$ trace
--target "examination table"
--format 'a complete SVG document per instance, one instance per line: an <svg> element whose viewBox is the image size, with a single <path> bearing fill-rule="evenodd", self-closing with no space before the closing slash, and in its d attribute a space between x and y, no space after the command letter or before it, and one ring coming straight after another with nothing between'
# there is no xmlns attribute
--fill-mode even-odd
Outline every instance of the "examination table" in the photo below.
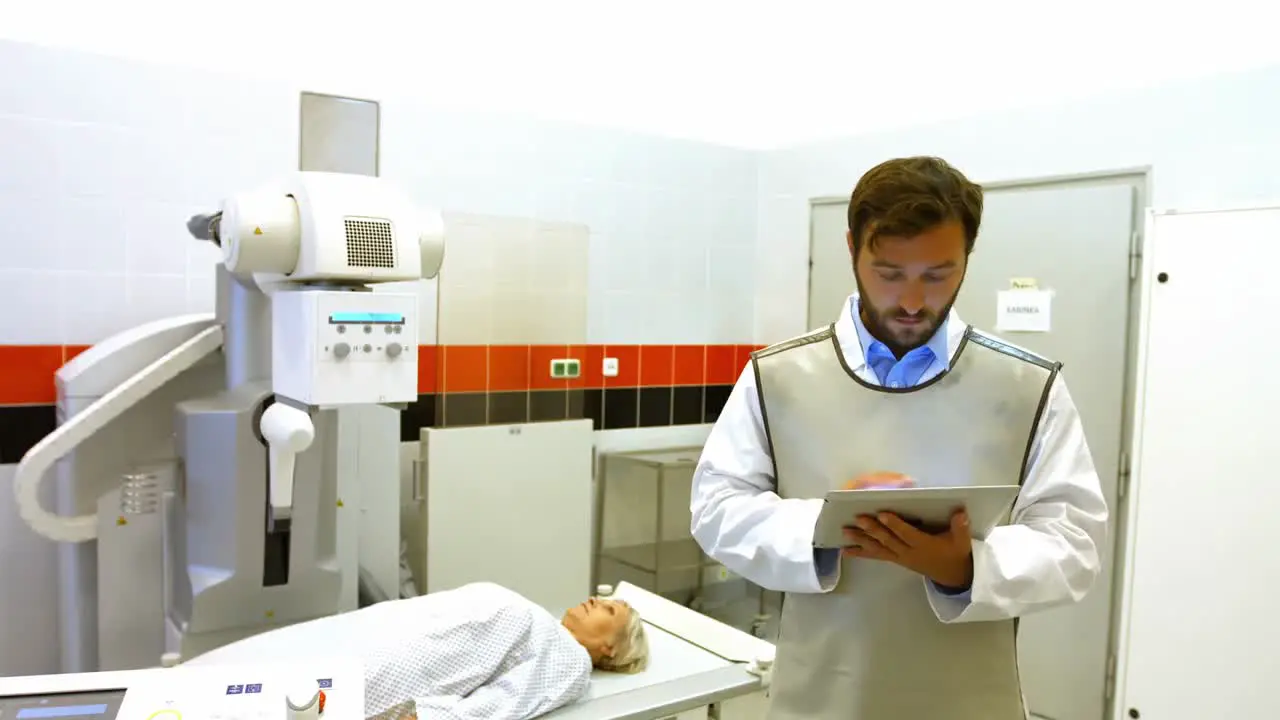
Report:
<svg viewBox="0 0 1280 720"><path fill-rule="evenodd" d="M347 690L334 695L323 717L335 720L361 720L364 682L359 664L347 659L325 659L306 652L296 661L264 665L255 660L250 637L243 658L220 651L217 662L202 663L198 657L175 667L126 671L0 678L0 716L5 718L94 716L100 720L180 720L185 716L232 720L247 717L285 720L284 695L288 681L300 672L326 678L320 686ZM540 717L548 720L763 720L775 648L772 644L628 583L621 583L611 596L628 602L644 619L651 652L647 669L634 675L595 671L585 697Z"/></svg>
<svg viewBox="0 0 1280 720"><path fill-rule="evenodd" d="M770 643L625 581L612 590L610 597L629 603L645 622L650 654L646 670L632 674L593 671L587 694L575 702L539 717L548 720L706 720L714 707L717 720L762 720L765 712L767 690L775 648ZM221 648L213 654L217 664L251 662L260 652L264 634ZM302 656L322 652L324 638L291 638L289 650ZM184 665L202 664L202 658L195 658Z"/></svg>
<svg viewBox="0 0 1280 720"><path fill-rule="evenodd" d="M718 720L763 720L767 705L766 697L775 647L770 643L624 581L616 589L611 597L626 601L638 612L645 623L651 651L647 670L631 675L594 671L587 695L577 702L542 716L547 720L706 720L715 705Z"/></svg>

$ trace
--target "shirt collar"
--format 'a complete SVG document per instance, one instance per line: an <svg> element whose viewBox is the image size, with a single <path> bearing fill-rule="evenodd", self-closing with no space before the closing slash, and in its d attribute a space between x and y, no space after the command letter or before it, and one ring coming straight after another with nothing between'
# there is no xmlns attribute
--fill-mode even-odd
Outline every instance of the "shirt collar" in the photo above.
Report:
<svg viewBox="0 0 1280 720"><path fill-rule="evenodd" d="M838 343L850 368L856 373L867 366L867 354L874 345L888 350L869 333L862 320L859 311L859 296L855 293L847 299L835 324L835 330ZM949 367L951 360L959 346L967 327L953 307L940 327L924 346L932 352L936 360L945 368Z"/></svg>

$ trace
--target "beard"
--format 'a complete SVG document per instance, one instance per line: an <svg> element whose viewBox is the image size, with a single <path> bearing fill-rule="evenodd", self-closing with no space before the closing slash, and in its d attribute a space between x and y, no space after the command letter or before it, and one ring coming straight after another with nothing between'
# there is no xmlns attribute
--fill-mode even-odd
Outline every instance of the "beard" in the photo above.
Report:
<svg viewBox="0 0 1280 720"><path fill-rule="evenodd" d="M926 344L939 329L949 314L958 296L959 288L938 312L925 308L914 314L909 313L900 307L877 307L871 303L860 279L855 269L855 280L859 296L859 312L868 332L877 340L885 344L896 358L900 359L907 353ZM909 326L890 324L893 319L911 318L919 323Z"/></svg>

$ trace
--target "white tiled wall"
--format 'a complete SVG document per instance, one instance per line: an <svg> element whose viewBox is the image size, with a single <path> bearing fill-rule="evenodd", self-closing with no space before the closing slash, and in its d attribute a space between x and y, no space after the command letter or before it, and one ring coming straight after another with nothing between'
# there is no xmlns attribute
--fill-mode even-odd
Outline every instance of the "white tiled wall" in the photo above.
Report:
<svg viewBox="0 0 1280 720"><path fill-rule="evenodd" d="M0 344L92 344L115 332L158 317L213 310L216 247L191 239L184 228L190 215L215 209L223 196L297 168L299 92L330 90L244 76L231 76L0 41L0 308ZM612 131L447 110L423 102L430 89L407 87L400 97L372 97L381 103L381 171L422 203L448 212L524 218L587 229L568 240L576 277L589 273L573 290L575 336L591 343L748 343L751 333L751 278L755 234L756 156L749 151ZM56 665L54 546L29 532L15 517L10 492L0 492L0 605L7 630L0 634L0 674L50 672ZM704 428L670 428L657 444L698 442ZM422 281L424 320L436 317L436 281ZM560 271L540 257L528 269L544 277ZM425 323L424 337L434 336L434 323Z"/></svg>
<svg viewBox="0 0 1280 720"><path fill-rule="evenodd" d="M587 343L589 230L582 224L529 219L452 213L445 215L445 224L450 230L448 261L438 280L439 315L436 342L442 345L581 345Z"/></svg>
<svg viewBox="0 0 1280 720"><path fill-rule="evenodd" d="M758 213L759 242L756 249L754 340L759 343L773 342L806 331L810 198L848 194L863 171L892 156L923 154L943 155L977 182L1006 181L1151 166L1153 204L1163 207L1200 207L1280 202L1280 78L1277 68L1128 93L1037 110L986 116L934 126L913 128L760 154ZM1205 249L1230 255L1228 238L1221 249Z"/></svg>
<svg viewBox="0 0 1280 720"><path fill-rule="evenodd" d="M184 222L191 214L212 210L223 196L297 167L299 87L0 41L0 208L5 256L0 265L0 300L9 305L42 307L43 313L0 318L0 344L92 343L113 332L155 317L212 309L214 248L188 237ZM434 108L405 88L405 96L377 98L382 104L382 175L399 181L418 202L445 210L586 224L591 232L589 343L748 343L751 333L750 275L755 235L755 155L749 151L605 130Z"/></svg>
<svg viewBox="0 0 1280 720"><path fill-rule="evenodd" d="M590 230L588 343L726 343L750 340L752 294L742 279L751 276L755 238L755 154L749 151L594 128L584 128L513 117L485 116L433 108L420 101L393 99L383 102L383 176L399 180L422 201L436 203L451 211L584 223Z"/></svg>
<svg viewBox="0 0 1280 720"><path fill-rule="evenodd" d="M40 308L41 312L0 314L0 344L90 344L112 333L150 319L187 312L212 310L214 247L189 238L184 222L192 213L211 210L228 190L259 183L278 171L296 166L297 97L279 87L242 77L233 82L205 73L0 42L0 245L0 301L7 307Z"/></svg>

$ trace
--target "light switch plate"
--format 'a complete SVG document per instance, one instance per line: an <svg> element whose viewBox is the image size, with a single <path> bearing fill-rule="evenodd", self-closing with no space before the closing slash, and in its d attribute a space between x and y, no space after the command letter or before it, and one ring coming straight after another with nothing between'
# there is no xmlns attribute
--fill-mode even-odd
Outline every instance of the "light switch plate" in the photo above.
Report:
<svg viewBox="0 0 1280 720"><path fill-rule="evenodd" d="M602 373L605 377L617 377L619 373L619 362L618 358L604 358Z"/></svg>

